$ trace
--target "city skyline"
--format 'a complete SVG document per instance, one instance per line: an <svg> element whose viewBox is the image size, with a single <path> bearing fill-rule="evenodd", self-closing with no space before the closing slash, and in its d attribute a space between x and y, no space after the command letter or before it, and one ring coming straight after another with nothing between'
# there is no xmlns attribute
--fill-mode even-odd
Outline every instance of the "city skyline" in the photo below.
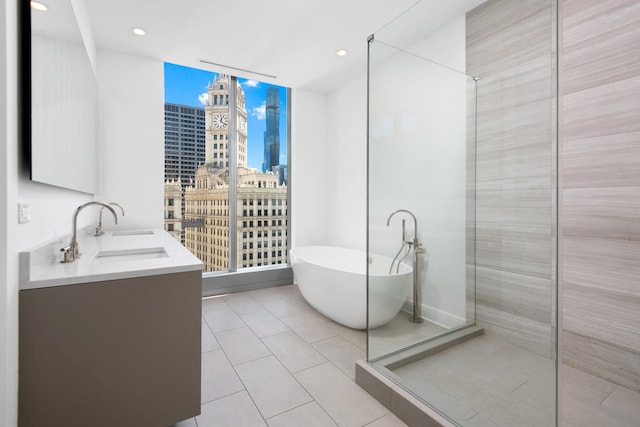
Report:
<svg viewBox="0 0 640 427"><path fill-rule="evenodd" d="M286 88L279 86L244 78L237 78L245 93L245 104L247 111L248 143L247 166L261 170L264 159L264 133L266 129L266 93L268 87L278 87L280 98L280 141L287 141L287 121ZM164 96L165 102L199 108L204 108L204 103L206 99L207 87L220 73L164 62L164 71L165 91ZM287 148L286 143L280 145L280 165L287 165Z"/></svg>
<svg viewBox="0 0 640 427"><path fill-rule="evenodd" d="M230 269L258 267L287 263L288 205L287 166L278 166L278 149L281 94L285 97L287 92L280 87L250 80L238 79L238 91L230 75L211 73L165 63L165 172L175 176L176 169L189 180L187 185L171 180L165 182L165 229L204 263L204 271L226 271ZM266 173L260 171L266 149L273 155L267 161L274 166ZM228 125L230 114L237 117L237 130L233 133ZM195 176L191 179L192 167L195 166ZM236 212L230 206L238 206ZM200 158L203 149L204 161Z"/></svg>

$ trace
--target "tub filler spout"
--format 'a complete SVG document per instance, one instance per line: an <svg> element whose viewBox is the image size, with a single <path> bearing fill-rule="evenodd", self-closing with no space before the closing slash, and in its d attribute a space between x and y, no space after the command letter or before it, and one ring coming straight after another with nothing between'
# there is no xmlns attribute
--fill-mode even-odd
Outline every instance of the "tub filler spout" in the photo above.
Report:
<svg viewBox="0 0 640 427"><path fill-rule="evenodd" d="M387 225L388 227L393 216L399 213L407 213L412 217L414 224L414 237L412 241L407 240L405 236L405 220L402 221L402 245L399 252L394 256L389 272L390 275L393 268L393 264L402 252L406 244L408 247L408 251L402 258L397 261L398 267L402 260L406 257L413 246L413 312L409 320L414 323L422 323L420 299L419 267L418 269L419 258L418 255L424 254L425 250L418 238L418 231L417 218L411 211L404 209L400 209L391 213L387 220Z"/></svg>

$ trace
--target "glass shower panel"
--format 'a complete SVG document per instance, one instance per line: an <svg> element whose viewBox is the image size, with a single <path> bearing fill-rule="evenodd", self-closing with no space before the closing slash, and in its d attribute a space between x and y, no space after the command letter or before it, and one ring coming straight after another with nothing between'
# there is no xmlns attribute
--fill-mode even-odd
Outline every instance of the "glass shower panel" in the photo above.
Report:
<svg viewBox="0 0 640 427"><path fill-rule="evenodd" d="M475 323L475 273L474 266L475 230L474 226L475 150L475 80L452 67L439 64L372 38L369 44L369 138L368 237L369 262L368 289L368 360L373 360ZM464 54L458 60L464 69Z"/></svg>
<svg viewBox="0 0 640 427"><path fill-rule="evenodd" d="M556 1L471 0L441 3L443 10L434 10L432 2L420 1L370 38L368 84L368 300L367 361L378 372L456 425L493 426L557 426L557 143Z"/></svg>

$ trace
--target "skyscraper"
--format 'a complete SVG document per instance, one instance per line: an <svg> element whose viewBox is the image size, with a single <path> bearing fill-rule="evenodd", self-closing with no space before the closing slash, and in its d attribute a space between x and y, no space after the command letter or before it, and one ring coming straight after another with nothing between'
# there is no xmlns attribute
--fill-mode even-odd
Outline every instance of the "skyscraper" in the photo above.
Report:
<svg viewBox="0 0 640 427"><path fill-rule="evenodd" d="M201 108L169 103L165 103L165 218L165 229L179 241L184 242L182 227L182 217L184 210L183 198L182 193L185 186L192 185L195 180L196 168L205 161L205 109Z"/></svg>
<svg viewBox="0 0 640 427"><path fill-rule="evenodd" d="M165 180L180 180L183 186L188 185L193 182L197 167L205 161L205 109L169 103L165 103Z"/></svg>
<svg viewBox="0 0 640 427"><path fill-rule="evenodd" d="M235 256L238 268L282 264L287 263L287 186L280 181L277 171L268 170L264 173L247 166L247 114L244 91L236 81L236 91L229 91L235 80L226 75L220 75L208 87L207 103L205 108L206 124L205 163L197 168L193 184L185 187L184 198L185 209L182 223L185 246L205 264L205 271L223 271L229 268L231 232L235 227L237 244ZM267 108L267 130L270 116L278 129L279 103L276 89L276 100L271 100L272 109ZM237 128L234 136L229 126L232 120L231 114L235 116ZM236 182L230 181L229 168L236 166ZM230 92L236 94L235 111L231 111ZM236 200L229 199L230 187L235 187ZM232 147L228 144L235 144L236 160L231 162ZM236 218L230 217L231 208L235 203ZM279 136L275 140L277 144L276 161L279 155Z"/></svg>
<svg viewBox="0 0 640 427"><path fill-rule="evenodd" d="M267 88L266 95L266 129L264 133L264 158L262 168L262 172L277 172L272 168L279 165L280 147L280 132L279 128L280 114L280 103L279 88L272 86Z"/></svg>

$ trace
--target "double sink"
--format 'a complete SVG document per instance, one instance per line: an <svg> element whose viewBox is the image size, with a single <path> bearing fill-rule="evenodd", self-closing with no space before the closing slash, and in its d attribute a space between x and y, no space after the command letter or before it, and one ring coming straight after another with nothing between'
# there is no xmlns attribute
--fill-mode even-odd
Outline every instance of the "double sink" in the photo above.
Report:
<svg viewBox="0 0 640 427"><path fill-rule="evenodd" d="M195 270L202 271L202 262L187 250L178 240L161 228L125 229L108 231L99 237L91 234L91 230L87 228L78 233L78 240L80 256L72 262L62 263L60 257L60 247L68 241L66 237L56 239L20 253L20 290L95 282L173 273Z"/></svg>

